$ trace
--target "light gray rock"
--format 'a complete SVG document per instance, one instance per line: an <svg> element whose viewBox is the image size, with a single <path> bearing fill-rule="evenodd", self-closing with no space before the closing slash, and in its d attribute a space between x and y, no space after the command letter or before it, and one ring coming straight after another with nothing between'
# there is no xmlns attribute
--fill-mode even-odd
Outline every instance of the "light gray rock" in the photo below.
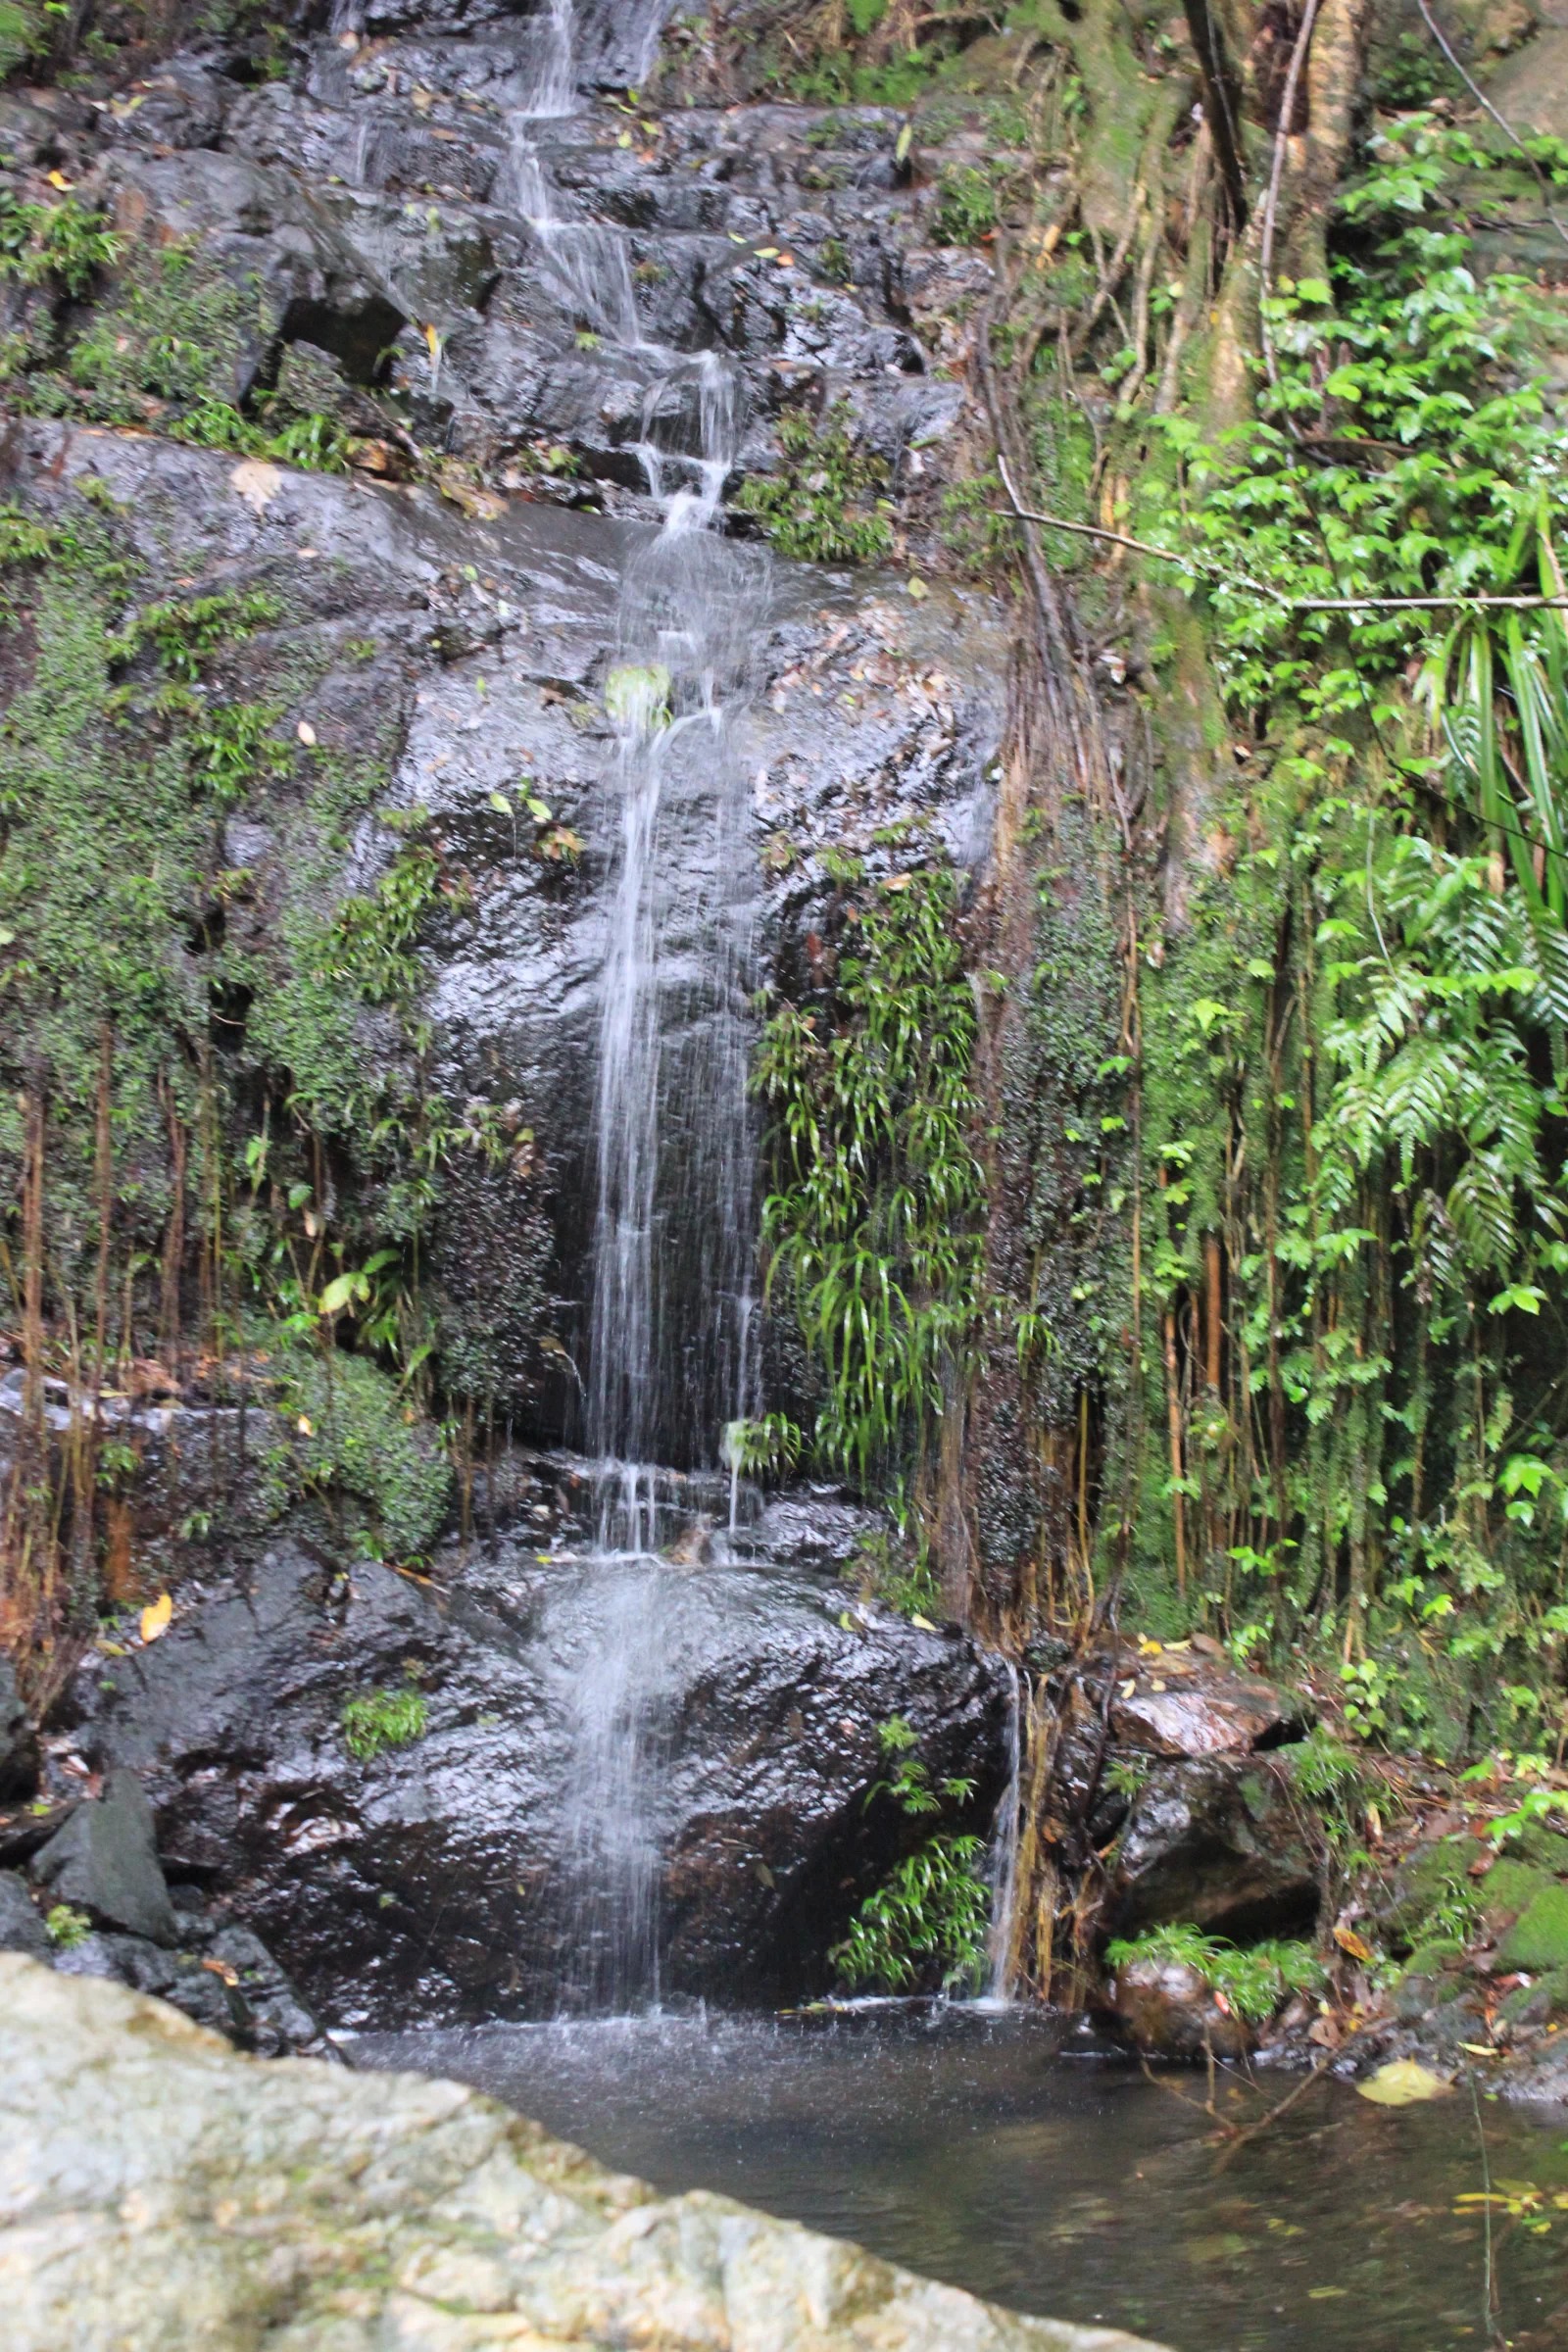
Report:
<svg viewBox="0 0 1568 2352"><path fill-rule="evenodd" d="M656 2344L662 2352L1154 2352L1123 2332L1012 2315L836 2242L706 2192L668 2198L601 2167L482 2096L447 2081L350 2074L298 2060L260 2065L161 2004L112 1984L61 1978L11 1956L0 1957L0 2281L10 2352L110 2352L176 2344L188 2352L465 2352L482 2345L547 2352Z"/></svg>

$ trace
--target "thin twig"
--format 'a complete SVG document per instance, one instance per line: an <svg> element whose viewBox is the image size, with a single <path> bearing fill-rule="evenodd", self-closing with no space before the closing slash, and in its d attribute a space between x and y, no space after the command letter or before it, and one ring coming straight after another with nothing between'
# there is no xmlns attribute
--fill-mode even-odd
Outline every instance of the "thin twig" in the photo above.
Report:
<svg viewBox="0 0 1568 2352"><path fill-rule="evenodd" d="M1215 2170L1222 2171L1240 2147L1269 2129L1282 2117L1315 2084L1325 2079L1329 2061L1325 2058L1313 2066L1286 2096L1252 2125L1236 2129L1230 2144L1221 2152Z"/></svg>
<svg viewBox="0 0 1568 2352"><path fill-rule="evenodd" d="M1272 291L1272 263L1277 208L1298 81L1309 46L1319 0L1308 0L1292 55L1278 119L1270 177L1261 225L1259 272L1259 328L1265 366L1271 385L1278 389L1279 378L1267 314L1267 304Z"/></svg>
<svg viewBox="0 0 1568 2352"><path fill-rule="evenodd" d="M1154 2074L1146 2057L1140 2057L1142 2071L1150 2082L1198 2114L1205 2116L1217 2126L1220 2132L1234 2138L1240 2135L1241 2128L1219 2115L1212 2105L1212 2091L1209 2103L1203 2103L1190 2097L1173 2083Z"/></svg>
<svg viewBox="0 0 1568 2352"><path fill-rule="evenodd" d="M1477 102L1526 159L1541 188L1547 218L1564 243L1568 245L1568 228L1549 204L1550 182L1519 132L1502 115L1469 74L1448 42L1432 12L1427 0L1416 0L1423 20L1446 59Z"/></svg>
<svg viewBox="0 0 1568 2352"><path fill-rule="evenodd" d="M1481 2161L1484 2189L1483 2213L1484 2225L1484 2326L1489 2342L1496 2344L1499 2333L1495 2314L1494 2296L1495 2292L1492 2221L1492 2197L1490 2166L1474 2070L1469 2069L1468 2079Z"/></svg>
<svg viewBox="0 0 1568 2352"><path fill-rule="evenodd" d="M1021 519L1148 555L1230 586L1243 586L1286 608L1302 611L1448 610L1568 611L1568 596L1454 595L1442 596L1297 598L1242 572L1230 572L1196 556L1162 548L1119 532L1024 508L1017 501L1004 462L1001 460L1002 478L1014 503L1009 511L990 510L1003 518Z"/></svg>

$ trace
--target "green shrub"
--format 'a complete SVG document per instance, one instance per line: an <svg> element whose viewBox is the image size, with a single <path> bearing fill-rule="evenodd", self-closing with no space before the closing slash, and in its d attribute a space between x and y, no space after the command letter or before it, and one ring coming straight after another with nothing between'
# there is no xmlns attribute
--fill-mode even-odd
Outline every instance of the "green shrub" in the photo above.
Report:
<svg viewBox="0 0 1568 2352"><path fill-rule="evenodd" d="M937 242L954 245L975 243L999 225L1001 218L996 184L988 172L976 167L965 167L949 172L942 180L932 221L932 233Z"/></svg>
<svg viewBox="0 0 1568 2352"><path fill-rule="evenodd" d="M70 1951L80 1945L91 1933L91 1921L86 1913L63 1902L52 1905L45 1917L45 1930L50 1939L59 1950Z"/></svg>
<svg viewBox="0 0 1568 2352"><path fill-rule="evenodd" d="M897 1865L888 1881L862 1903L844 1939L829 1950L828 1959L848 1984L894 1992L913 1989L923 1974L939 1972L942 1988L978 1985L985 1962L990 1894L975 1869L983 1843L974 1834L945 1833L931 1838ZM944 1801L966 1802L974 1791L971 1780L950 1777L933 1788L926 1768L912 1752L916 1738L906 1718L894 1715L879 1727L879 1739L891 1775L873 1785L866 1801L885 1794L906 1815L922 1818L939 1812Z"/></svg>
<svg viewBox="0 0 1568 2352"><path fill-rule="evenodd" d="M897 1992L915 1987L924 1963L940 1970L942 1988L976 1985L984 1969L989 1909L988 1891L974 1869L983 1849L980 1838L971 1834L933 1838L897 1866L890 1880L863 1903L845 1937L827 1956L848 1984Z"/></svg>
<svg viewBox="0 0 1568 2352"><path fill-rule="evenodd" d="M1114 1972L1145 1962L1183 1964L1195 1969L1244 2023L1265 2024L1294 1992L1320 1992L1326 1981L1325 1970L1307 1943L1272 1939L1245 1949L1208 1936L1193 1924L1176 1923L1152 1929L1131 1939L1113 1939L1106 1948L1106 1964Z"/></svg>
<svg viewBox="0 0 1568 2352"><path fill-rule="evenodd" d="M421 1555L439 1530L450 1489L450 1466L425 1426L408 1417L398 1384L367 1357L335 1348L319 1351L298 1342L285 1345L275 1362L279 1396L295 1426L292 1469L309 1489L347 1497L364 1507L358 1532L363 1545L399 1561Z"/></svg>
<svg viewBox="0 0 1568 2352"><path fill-rule="evenodd" d="M982 1303L984 1177L971 1146L974 1105L969 1077L977 1015L956 929L957 880L948 869L928 867L898 875L851 906L829 1017L785 1003L772 1014L760 1043L753 1079L769 1111L772 1184L762 1209L769 1290L784 1289L827 1384L813 1434L819 1459L867 1485L875 1475L905 1472L943 1403L945 1376L969 1344ZM835 879L854 881L859 867L840 859Z"/></svg>

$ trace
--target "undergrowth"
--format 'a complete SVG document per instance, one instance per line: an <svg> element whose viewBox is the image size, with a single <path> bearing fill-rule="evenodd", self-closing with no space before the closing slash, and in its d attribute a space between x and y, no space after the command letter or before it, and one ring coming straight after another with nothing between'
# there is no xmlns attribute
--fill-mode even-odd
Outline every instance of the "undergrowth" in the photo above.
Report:
<svg viewBox="0 0 1568 2352"><path fill-rule="evenodd" d="M990 1895L975 1867L983 1852L982 1838L970 1833L944 1832L930 1838L897 1864L887 1881L862 1903L844 1939L830 1950L827 1958L847 1985L895 1992L910 1990L934 1979L944 1990L977 1987L985 1963ZM919 1819L940 1813L945 1803L965 1803L974 1792L971 1781L949 1777L933 1788L926 1769L912 1752L915 1736L905 1718L894 1716L880 1727L880 1741L890 1768L888 1777L874 1786L866 1801L885 1795L906 1815Z"/></svg>
<svg viewBox="0 0 1568 2352"><path fill-rule="evenodd" d="M872 564L885 560L893 550L892 505L885 495L890 475L884 459L859 445L848 402L840 402L816 423L803 408L786 409L776 425L783 463L775 473L750 476L734 502L739 511L756 518L782 554L795 560L841 564Z"/></svg>
<svg viewBox="0 0 1568 2352"><path fill-rule="evenodd" d="M958 879L945 866L923 866L868 886L855 860L839 859L847 893L831 988L811 1006L782 1002L770 1013L755 1062L754 1083L768 1110L772 1178L761 1215L769 1293L793 1307L824 1387L813 1433L813 1451L824 1465L852 1472L863 1486L908 1477L970 1345L982 1310L983 1176L970 1140L974 1108L969 1080L976 1013L955 927Z"/></svg>
<svg viewBox="0 0 1568 2352"><path fill-rule="evenodd" d="M380 1687L353 1696L344 1703L340 1719L344 1747L357 1762L369 1762L385 1750L414 1743L426 1733L428 1718L428 1701L412 1678L399 1687Z"/></svg>
<svg viewBox="0 0 1568 2352"><path fill-rule="evenodd" d="M1294 1993L1320 1993L1327 1982L1323 1966L1305 1942L1272 1939L1246 1948L1209 1936L1196 1926L1180 1923L1152 1928L1132 1938L1115 1938L1106 1946L1105 1964L1114 1973L1145 1963L1185 1965L1195 1970L1237 2017L1249 2025L1265 2025Z"/></svg>

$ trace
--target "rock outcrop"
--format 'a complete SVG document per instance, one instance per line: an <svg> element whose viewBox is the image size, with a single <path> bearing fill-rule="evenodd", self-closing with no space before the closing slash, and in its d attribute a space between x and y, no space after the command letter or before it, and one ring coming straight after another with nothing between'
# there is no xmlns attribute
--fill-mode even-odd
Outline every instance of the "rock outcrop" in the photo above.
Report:
<svg viewBox="0 0 1568 2352"><path fill-rule="evenodd" d="M9 1955L0 1959L0 2283L9 2352L107 2352L131 2343L188 2352L467 2352L484 2344L539 2352L657 2343L665 2352L1154 2352L1122 2332L1013 2315L801 2229L703 2192L670 2198L613 2174L473 2092L445 2081L351 2074L294 2061L262 2068L162 2005L110 1985L71 1983Z"/></svg>
<svg viewBox="0 0 1568 2352"><path fill-rule="evenodd" d="M895 1714L907 1720L934 1782L958 1774L976 1781L971 1825L985 1830L1003 1783L1008 1688L1003 1669L959 1637L846 1612L844 1587L821 1573L715 1561L652 1570L626 1594L606 1565L504 1543L496 1553L440 1554L427 1578L366 1562L345 1577L296 1544L277 1544L249 1575L181 1603L172 1628L151 1646L94 1664L78 1681L78 1744L94 1768L134 1767L154 1800L167 1868L235 1901L330 2024L362 2027L536 2013L571 1999L595 1932L572 1868L585 1830L577 1804L594 1753L582 1693L609 1608L634 1606L662 1662L647 1703L646 1780L650 1843L658 1847L660 1980L664 1991L734 2002L827 1988L826 1948L920 1827L871 1791L885 1772L878 1728ZM349 1752L342 1710L356 1695L412 1686L423 1698L419 1736L364 1758Z"/></svg>
<svg viewBox="0 0 1568 2352"><path fill-rule="evenodd" d="M257 1936L237 1921L223 1902L211 1903L188 1883L171 1890L157 1853L152 1811L138 1777L122 1769L108 1776L102 1793L48 1808L36 1845L13 1820L0 1817L0 1860L30 1860L27 1874L0 1867L0 1952L19 1952L74 1977L107 1979L159 1998L245 2049L267 2057L296 2051L328 2058L336 2055L291 1981Z"/></svg>

